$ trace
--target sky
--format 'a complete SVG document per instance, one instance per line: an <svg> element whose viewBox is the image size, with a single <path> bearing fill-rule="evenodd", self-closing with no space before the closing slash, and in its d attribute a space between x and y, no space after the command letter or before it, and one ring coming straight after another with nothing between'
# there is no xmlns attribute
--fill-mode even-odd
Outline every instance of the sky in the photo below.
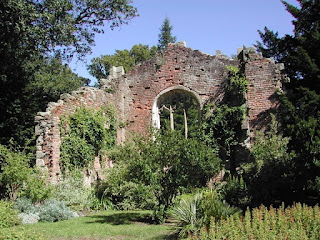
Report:
<svg viewBox="0 0 320 240"><path fill-rule="evenodd" d="M279 32L279 36L286 34L293 34L292 16L285 9L285 7L280 0L133 0L132 5L138 9L139 16L131 20L128 25L124 25L111 31L106 25L104 34L97 35L95 39L95 45L92 49L92 53L86 57L86 62L82 62L75 60L71 62L70 67L79 75L91 79L91 85L96 81L88 72L86 67L90 62L92 58L107 55L114 54L116 49L122 50L129 49L136 44L145 44L151 46L158 44L158 36L162 25L165 18L168 17L173 28L172 35L177 37L177 42L181 41L185 41L188 47L215 56L216 50L220 50L224 54L230 56L237 53L237 48L244 46L249 47L254 45L259 38L258 30L262 30L266 26L270 29ZM294 5L298 5L296 0L287 0L287 2Z"/></svg>

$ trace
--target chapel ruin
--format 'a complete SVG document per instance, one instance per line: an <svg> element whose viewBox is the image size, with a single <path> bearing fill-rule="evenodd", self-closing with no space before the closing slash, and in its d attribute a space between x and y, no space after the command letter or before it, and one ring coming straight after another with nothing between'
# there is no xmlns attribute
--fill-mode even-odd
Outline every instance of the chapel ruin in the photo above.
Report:
<svg viewBox="0 0 320 240"><path fill-rule="evenodd" d="M53 103L49 103L46 112L39 112L35 118L36 126L36 165L48 171L50 181L54 182L58 180L61 173L59 164L61 139L59 126L60 118L74 113L81 106L97 109L111 103L116 109L119 120L127 124L117 130L117 142L121 143L128 137L130 132L145 134L150 126L160 128L160 122L159 109L162 99L168 95L177 92L182 92L189 94L197 100L200 110L210 98L219 101L224 97L224 81L228 75L226 67L230 65L241 66L249 83L247 95L248 119L241 128L246 129L251 137L254 130L266 124L266 117L272 109L277 108L278 100L275 91L281 88L281 81L285 76L282 72L284 64L276 64L273 59L263 57L252 48L244 48L238 51L238 59L233 59L221 54L218 50L215 57L187 47L184 42L171 44L157 56L136 66L126 74L122 67L113 67L107 79L101 80L102 85L100 89L89 87L83 87L69 94L62 94L59 101Z"/></svg>

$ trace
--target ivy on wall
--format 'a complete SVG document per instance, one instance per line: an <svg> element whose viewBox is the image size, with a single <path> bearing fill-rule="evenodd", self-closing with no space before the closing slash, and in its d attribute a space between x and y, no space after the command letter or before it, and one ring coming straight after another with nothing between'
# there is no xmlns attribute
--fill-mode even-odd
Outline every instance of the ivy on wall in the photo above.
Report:
<svg viewBox="0 0 320 240"><path fill-rule="evenodd" d="M204 108L202 128L205 140L210 147L218 148L220 158L221 158L226 169L234 174L238 165L236 158L236 156L244 141L247 138L246 133L242 128L242 124L247 115L246 96L248 83L243 73L235 66L227 66L228 78L226 79L225 94L223 100L217 104L212 98Z"/></svg>
<svg viewBox="0 0 320 240"><path fill-rule="evenodd" d="M77 167L78 168L88 167L92 163L95 156L101 155L103 151L110 149L116 144L116 135L117 121L115 115L115 110L111 107L105 107L96 111L92 109L82 108L78 109L73 115L66 117L62 119L60 129L61 129L62 141L60 149L61 151L61 157L60 161L63 169L67 169L71 170Z"/></svg>

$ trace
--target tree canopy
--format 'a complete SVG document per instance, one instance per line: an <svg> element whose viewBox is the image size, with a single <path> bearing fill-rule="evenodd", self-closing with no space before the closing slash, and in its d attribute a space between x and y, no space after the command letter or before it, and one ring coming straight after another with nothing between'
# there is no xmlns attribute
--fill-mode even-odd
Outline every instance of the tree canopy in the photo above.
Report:
<svg viewBox="0 0 320 240"><path fill-rule="evenodd" d="M276 61L285 63L286 71L291 79L289 84L285 84L289 87L292 88L303 86L320 93L320 50L318 46L320 45L320 5L318 0L298 0L300 7L296 7L284 1L282 1L288 12L295 18L292 22L294 26L294 34L292 35L287 34L283 37L279 37L278 33L271 30L265 27L264 31L259 31L262 41L257 43L258 50L266 57L274 57Z"/></svg>
<svg viewBox="0 0 320 240"><path fill-rule="evenodd" d="M103 78L105 78L109 75L109 71L112 66L123 66L126 73L130 70L136 65L145 61L156 55L157 51L156 47L152 46L150 49L148 45L138 44L132 47L131 50L116 50L116 53L112 55L104 55L91 59L91 63L88 67L90 74L95 77L98 81Z"/></svg>
<svg viewBox="0 0 320 240"><path fill-rule="evenodd" d="M318 0L298 0L299 7L294 6L284 1L282 1L289 13L293 16L294 34L292 35L287 34L283 37L279 37L278 33L265 28L264 32L259 31L262 41L257 43L256 47L265 57L274 57L276 61L285 63L287 73L290 78L290 82L285 84L287 90L286 94L281 94L281 103L279 115L283 125L284 136L289 138L288 149L294 152L295 156L293 160L292 171L289 175L293 178L293 191L295 200L299 200L309 198L319 197L320 177L320 70L320 5Z"/></svg>
<svg viewBox="0 0 320 240"><path fill-rule="evenodd" d="M0 53L1 57L0 62L0 109L2 113L0 120L0 142L6 144L11 137L20 144L25 144L25 139L31 138L33 130L33 116L39 111L43 111L48 101L56 101L61 93L74 90L88 81L77 77L67 66L63 66L61 60L66 60L75 55L81 59L85 54L89 53L94 42L95 34L104 32L104 26L108 25L112 29L127 22L137 15L137 9L131 5L130 0L86 0L82 1L78 0L32 0L28 1L16 0L0 0ZM56 56L57 60L49 60Z"/></svg>

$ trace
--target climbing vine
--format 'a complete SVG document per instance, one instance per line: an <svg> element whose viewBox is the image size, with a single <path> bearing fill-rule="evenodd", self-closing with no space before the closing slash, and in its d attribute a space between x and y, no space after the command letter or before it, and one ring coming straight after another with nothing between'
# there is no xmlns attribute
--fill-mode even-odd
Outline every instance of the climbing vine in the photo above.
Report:
<svg viewBox="0 0 320 240"><path fill-rule="evenodd" d="M243 131L241 126L247 115L246 96L248 83L243 73L235 66L228 66L227 69L228 73L228 77L226 80L225 92L224 99L218 103L211 99L204 108L203 121L202 128L205 140L210 147L217 148L221 159L222 159L226 169L230 170L231 173L234 173L238 164L236 160L236 156L242 144L246 138L246 133Z"/></svg>
<svg viewBox="0 0 320 240"><path fill-rule="evenodd" d="M116 137L116 127L117 123L114 109L110 107L106 107L96 111L91 109L83 108L78 109L73 115L63 118L61 122L61 133L62 137L61 152L61 159L62 169L72 169L76 167L80 168L87 167L91 163L93 163L94 156L99 156L103 151L111 148L115 145Z"/></svg>

